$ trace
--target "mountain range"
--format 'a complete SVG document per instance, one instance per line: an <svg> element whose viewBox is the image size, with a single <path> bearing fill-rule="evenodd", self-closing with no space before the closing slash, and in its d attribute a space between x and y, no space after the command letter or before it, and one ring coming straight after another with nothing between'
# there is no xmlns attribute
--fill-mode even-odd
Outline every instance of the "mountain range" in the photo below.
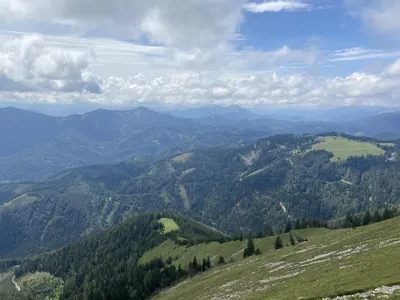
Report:
<svg viewBox="0 0 400 300"><path fill-rule="evenodd" d="M314 134L333 131L362 136L369 136L384 140L399 139L399 112L383 112L379 109L374 110L370 109L336 109L336 113L327 114L326 121L306 121L299 117L303 121L289 121L284 119L274 119L256 114L238 106L224 107L208 106L202 108L192 109L170 113L181 116L177 117L166 113L159 113L142 107L131 110L122 111L104 110L100 109L83 114L60 117L45 115L10 107L0 109L0 181L40 181L65 170L86 165L116 163L126 161L152 161L195 149L221 146L227 148L236 148L251 144L256 139L276 134L289 133L301 134L306 133ZM347 116L332 122L332 116L344 115L347 110ZM351 115L355 121L349 121Z"/></svg>

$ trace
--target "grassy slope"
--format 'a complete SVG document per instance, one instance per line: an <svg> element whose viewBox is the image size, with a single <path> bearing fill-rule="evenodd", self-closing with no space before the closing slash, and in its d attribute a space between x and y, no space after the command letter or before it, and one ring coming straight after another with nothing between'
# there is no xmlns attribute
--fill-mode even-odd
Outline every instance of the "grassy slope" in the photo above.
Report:
<svg viewBox="0 0 400 300"><path fill-rule="evenodd" d="M167 218L162 218L158 221L163 224L164 227L163 232L166 233L177 230L179 230L179 227L173 219Z"/></svg>
<svg viewBox="0 0 400 300"><path fill-rule="evenodd" d="M334 156L332 159L332 161L346 160L348 157L353 156L378 155L384 155L385 151L372 143L355 141L347 139L348 138L327 136L328 137L320 137L320 142L312 146L312 149L317 150L325 150L331 152Z"/></svg>
<svg viewBox="0 0 400 300"><path fill-rule="evenodd" d="M241 254L236 256L235 262L214 268L210 271L186 281L179 285L158 295L155 299L226 299L230 298L243 299L277 299L319 298L341 294L351 294L360 290L367 290L384 285L400 283L400 276L398 264L400 257L400 219L396 218L388 221L360 228L329 231L322 229L304 230L300 234L308 238L310 242L287 247L277 251L273 250L273 244L274 238L255 240L255 245L265 252L260 256L254 256L244 260ZM210 251L204 250L205 245L199 245L185 251L183 256L178 259L185 265L185 260L195 254L201 259L202 251L227 257L234 251L233 246L228 243L209 247ZM183 247L177 247L173 253L181 252ZM288 243L288 237L284 236L284 244ZM213 247L219 248L211 251Z"/></svg>
<svg viewBox="0 0 400 300"><path fill-rule="evenodd" d="M27 194L24 194L19 196L4 204L5 207L13 207L20 206L26 204L36 202L34 201L38 200L38 197L34 196L31 196Z"/></svg>

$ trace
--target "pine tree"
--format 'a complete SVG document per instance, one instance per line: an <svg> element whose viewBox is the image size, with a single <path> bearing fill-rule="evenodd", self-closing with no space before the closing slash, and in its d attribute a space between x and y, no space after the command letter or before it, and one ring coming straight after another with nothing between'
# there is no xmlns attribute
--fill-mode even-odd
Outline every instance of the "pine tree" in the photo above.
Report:
<svg viewBox="0 0 400 300"><path fill-rule="evenodd" d="M206 259L203 259L202 263L202 267L201 268L202 272L205 272L207 269L207 263Z"/></svg>
<svg viewBox="0 0 400 300"><path fill-rule="evenodd" d="M382 215L382 219L385 220L387 220L391 218L392 216L391 217L391 213L388 208L389 207L385 207L385 209Z"/></svg>
<svg viewBox="0 0 400 300"><path fill-rule="evenodd" d="M257 248L255 254L257 255L261 255L261 252L259 248Z"/></svg>
<svg viewBox="0 0 400 300"><path fill-rule="evenodd" d="M225 262L225 261L224 257L220 256L218 262L218 264L224 264Z"/></svg>
<svg viewBox="0 0 400 300"><path fill-rule="evenodd" d="M292 232L290 232L290 243L293 247L296 243L295 242L295 239L293 237Z"/></svg>
<svg viewBox="0 0 400 300"><path fill-rule="evenodd" d="M211 263L209 255L207 258L207 268L210 269L211 267Z"/></svg>
<svg viewBox="0 0 400 300"><path fill-rule="evenodd" d="M296 230L302 229L301 221L298 219L296 219L294 227L295 231Z"/></svg>
<svg viewBox="0 0 400 300"><path fill-rule="evenodd" d="M382 221L381 215L380 215L379 211L376 210L373 215L372 220L373 223L377 223Z"/></svg>
<svg viewBox="0 0 400 300"><path fill-rule="evenodd" d="M369 213L369 209L364 215L362 225L364 226L370 224L372 221L372 217L370 211Z"/></svg>
<svg viewBox="0 0 400 300"><path fill-rule="evenodd" d="M283 244L281 239L279 235L278 235L275 241L275 250L277 250L283 247Z"/></svg>
<svg viewBox="0 0 400 300"><path fill-rule="evenodd" d="M286 226L284 232L285 233L287 233L291 231L292 229L292 225L290 221L289 220L286 224Z"/></svg>
<svg viewBox="0 0 400 300"><path fill-rule="evenodd" d="M248 240L247 246L246 249L247 247L248 256L250 256L255 253L255 248L253 239L251 234L250 233Z"/></svg>
<svg viewBox="0 0 400 300"><path fill-rule="evenodd" d="M274 232L272 227L270 225L266 225L264 229L264 235L265 237L274 236Z"/></svg>

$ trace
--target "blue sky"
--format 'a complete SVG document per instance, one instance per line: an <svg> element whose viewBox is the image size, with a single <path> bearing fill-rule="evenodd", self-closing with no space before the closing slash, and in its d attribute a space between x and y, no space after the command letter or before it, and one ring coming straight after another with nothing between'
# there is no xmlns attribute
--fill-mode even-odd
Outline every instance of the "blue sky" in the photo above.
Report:
<svg viewBox="0 0 400 300"><path fill-rule="evenodd" d="M102 106L114 105L127 106L145 105L160 106L196 106L210 104L273 107L299 107L358 105L377 105L400 106L400 24L397 20L400 13L400 1L395 0L187 0L183 3L179 0L98 0L96 7L91 0L43 0L39 2L27 0L0 0L0 101L20 103L94 104Z"/></svg>

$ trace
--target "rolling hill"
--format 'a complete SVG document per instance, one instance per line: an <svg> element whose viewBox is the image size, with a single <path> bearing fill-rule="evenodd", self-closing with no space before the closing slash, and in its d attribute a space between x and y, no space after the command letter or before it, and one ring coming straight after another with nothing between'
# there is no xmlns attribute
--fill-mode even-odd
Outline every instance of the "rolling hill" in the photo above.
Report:
<svg viewBox="0 0 400 300"><path fill-rule="evenodd" d="M283 245L281 249L275 250L276 236L254 239L254 246L260 250L260 254L244 258L243 253L248 240L233 240L209 227L173 214L148 214L131 219L100 234L90 236L75 244L58 250L25 259L16 270L15 286L12 281L13 272L6 272L0 279L0 296L4 299L45 299L107 299L198 299L326 299L398 299L400 292L400 279L396 262L400 259L400 239L398 233L400 229L400 218L395 218L362 227L331 230L324 228L307 228L280 235ZM290 235L300 239L291 245Z"/></svg>
<svg viewBox="0 0 400 300"><path fill-rule="evenodd" d="M396 143L386 145L371 139L331 134L322 136L304 135L281 135L259 140L250 146L234 149L215 148L195 150L152 163L122 163L115 165L100 165L79 168L62 173L42 183L27 186L16 194L16 186L3 185L2 189L9 192L0 203L0 239L5 242L0 248L0 257L17 256L54 249L71 243L89 234L109 227L139 213L159 211L175 211L229 233L244 231L259 232L267 225L282 229L287 218L317 218L326 220L344 215L399 203L400 190L398 185L400 165L397 159L398 147ZM345 155L339 160L335 158L338 154L335 142L346 148ZM322 142L329 139L330 143Z"/></svg>

